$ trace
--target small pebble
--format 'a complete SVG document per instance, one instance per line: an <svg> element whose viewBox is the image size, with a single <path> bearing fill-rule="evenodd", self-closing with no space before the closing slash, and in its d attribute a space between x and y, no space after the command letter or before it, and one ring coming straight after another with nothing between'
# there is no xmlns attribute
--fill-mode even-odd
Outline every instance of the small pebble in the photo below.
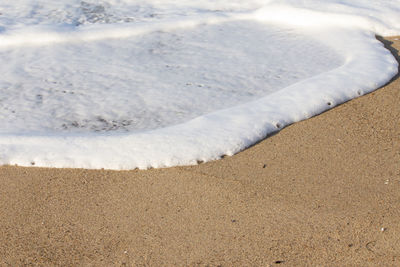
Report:
<svg viewBox="0 0 400 267"><path fill-rule="evenodd" d="M387 230L387 228L383 227L381 228L381 232L383 232Z"/></svg>

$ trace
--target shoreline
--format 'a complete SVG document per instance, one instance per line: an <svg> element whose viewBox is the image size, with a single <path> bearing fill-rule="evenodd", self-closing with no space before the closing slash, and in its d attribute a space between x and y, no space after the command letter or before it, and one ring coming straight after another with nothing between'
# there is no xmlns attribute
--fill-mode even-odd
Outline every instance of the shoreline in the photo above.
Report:
<svg viewBox="0 0 400 267"><path fill-rule="evenodd" d="M389 84L371 93L342 104L315 117L290 125L274 135L231 157L194 166L160 169L124 171L32 168L5 166L0 167L0 265L21 265L25 264L54 265L194 265L198 266L231 265L273 266L277 264L286 266L317 265L344 266L376 266L400 264L400 205L398 201L400 194L400 81L398 73ZM400 37L388 37L384 42L399 61Z"/></svg>

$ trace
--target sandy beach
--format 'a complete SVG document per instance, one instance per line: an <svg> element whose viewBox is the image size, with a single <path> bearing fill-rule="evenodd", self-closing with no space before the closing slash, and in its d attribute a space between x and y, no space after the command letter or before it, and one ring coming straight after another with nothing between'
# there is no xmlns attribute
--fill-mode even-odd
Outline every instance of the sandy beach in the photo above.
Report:
<svg viewBox="0 0 400 267"><path fill-rule="evenodd" d="M400 80L398 76L386 86L372 93L350 101L311 119L294 124L237 155L201 165L163 169L122 171L28 168L9 166L0 167L0 266L250 266L400 266ZM384 39L385 44L399 60L400 36Z"/></svg>

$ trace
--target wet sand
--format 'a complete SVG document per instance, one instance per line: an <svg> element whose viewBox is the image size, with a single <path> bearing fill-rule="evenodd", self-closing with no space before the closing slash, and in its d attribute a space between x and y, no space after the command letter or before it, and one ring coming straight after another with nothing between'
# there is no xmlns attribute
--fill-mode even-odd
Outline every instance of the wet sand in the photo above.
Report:
<svg viewBox="0 0 400 267"><path fill-rule="evenodd" d="M140 265L163 266L400 266L400 80L398 75L390 84L370 94L348 102L318 116L285 128L277 134L234 156L196 166L140 171L99 171L79 169L54 169L11 167L0 167L0 266L136 266ZM399 59L400 37L387 38L386 44Z"/></svg>

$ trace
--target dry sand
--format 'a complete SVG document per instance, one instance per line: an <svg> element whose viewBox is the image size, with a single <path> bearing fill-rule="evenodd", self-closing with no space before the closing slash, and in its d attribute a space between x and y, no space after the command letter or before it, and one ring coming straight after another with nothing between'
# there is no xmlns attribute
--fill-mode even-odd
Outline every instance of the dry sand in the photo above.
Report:
<svg viewBox="0 0 400 267"><path fill-rule="evenodd" d="M0 167L0 266L42 265L47 266L134 266L138 265L219 266L400 266L400 80L398 76L393 82L371 94L356 99L311 119L290 126L273 136L235 156L197 166L141 171L97 171L78 169L55 169ZM398 57L400 41L390 37L386 43Z"/></svg>

